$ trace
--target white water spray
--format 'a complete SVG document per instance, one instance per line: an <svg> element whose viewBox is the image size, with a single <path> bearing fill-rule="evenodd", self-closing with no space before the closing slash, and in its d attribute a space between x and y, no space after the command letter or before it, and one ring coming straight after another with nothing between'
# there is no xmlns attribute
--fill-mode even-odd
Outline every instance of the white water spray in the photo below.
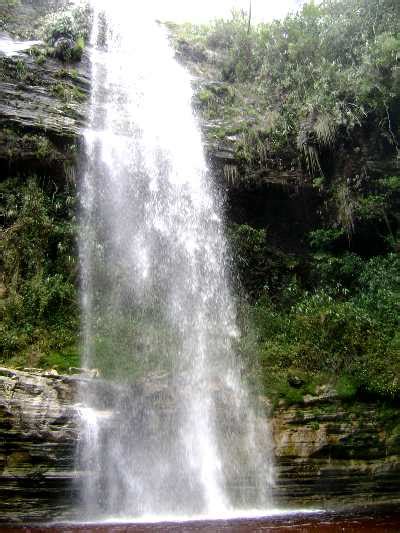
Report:
<svg viewBox="0 0 400 533"><path fill-rule="evenodd" d="M84 366L99 369L103 379L81 388L83 435L80 457L84 480L83 494L87 518L203 515L221 516L238 509L268 508L271 472L268 428L263 418L254 417L231 344L238 335L235 319L235 310L226 275L227 254L220 209L206 168L200 132L191 106L192 93L189 75L175 60L164 31L154 20L154 1L147 4L118 0L92 0L94 15L91 52L93 85L86 142L87 168L81 188L82 204L80 251L81 255Z"/></svg>

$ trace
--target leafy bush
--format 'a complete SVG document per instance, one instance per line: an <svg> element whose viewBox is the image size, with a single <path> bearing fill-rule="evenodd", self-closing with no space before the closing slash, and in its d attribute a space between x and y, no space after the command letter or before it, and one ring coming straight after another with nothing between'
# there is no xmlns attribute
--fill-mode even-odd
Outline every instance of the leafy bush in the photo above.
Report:
<svg viewBox="0 0 400 533"><path fill-rule="evenodd" d="M86 40L88 39L90 28L90 11L88 6L78 6L67 11L57 12L47 16L44 21L43 34L45 40L52 48L52 53L60 59L67 62L80 60L82 56Z"/></svg>
<svg viewBox="0 0 400 533"><path fill-rule="evenodd" d="M37 178L30 178L25 185L13 180L4 181L1 186L5 207L3 217L5 227L4 236L0 243L2 255L2 264L4 291L0 305L1 320L0 351L3 362L26 350L40 354L50 349L57 349L76 342L77 322L78 315L77 309L75 281L76 275L76 260L72 254L74 246L75 232L73 222L73 205L70 194L66 192L61 195L54 192L48 194L40 187Z"/></svg>
<svg viewBox="0 0 400 533"><path fill-rule="evenodd" d="M336 228L329 228L327 229L320 229L310 232L309 237L311 247L316 250L321 251L327 251L332 249L337 241L343 236L343 230Z"/></svg>
<svg viewBox="0 0 400 533"><path fill-rule="evenodd" d="M86 39L89 37L90 25L90 12L88 7L79 6L66 11L57 12L47 16L44 21L44 25L43 32L45 40L50 44L54 45L57 40L61 38L67 38L76 41L80 38Z"/></svg>
<svg viewBox="0 0 400 533"><path fill-rule="evenodd" d="M364 260L352 254L341 259L333 258L332 270L349 268L351 282L348 289L343 289L343 278L335 289L335 278L329 284L329 275L324 280L325 288L309 292L297 293L297 300L294 305L283 307L265 298L260 300L251 309L250 320L257 333L251 350L255 372L261 372L261 379L268 394L282 397L292 402L300 397L299 390L292 391L289 378L291 373L303 374L305 383L310 383L323 379L335 383L341 397L352 400L358 393L369 394L388 399L400 399L400 258L396 254ZM248 332L243 339L244 346L249 346ZM307 392L301 386L302 395Z"/></svg>
<svg viewBox="0 0 400 533"><path fill-rule="evenodd" d="M318 253L313 256L310 268L310 277L309 284L315 287L322 287L328 292L337 296L338 291L345 293L349 291L354 291L358 284L360 272L364 266L364 261L359 255L352 253L345 253L341 255L330 253Z"/></svg>
<svg viewBox="0 0 400 533"><path fill-rule="evenodd" d="M386 329L390 332L395 332L400 326L400 256L397 254L388 254L387 256L375 257L367 261L363 269L360 273L358 283L359 291L354 299L357 304L365 309L375 317L381 324L382 329Z"/></svg>
<svg viewBox="0 0 400 533"><path fill-rule="evenodd" d="M233 272L239 278L238 289L244 289L247 294L253 301L267 294L271 297L284 303L291 302L296 296L298 289L296 270L298 264L295 258L281 253L269 243L267 230L263 229L258 229L246 224L241 225L233 224L228 227L228 235L234 260Z"/></svg>
<svg viewBox="0 0 400 533"><path fill-rule="evenodd" d="M270 156L288 146L297 151L293 159L301 158L305 171L313 177L320 176L327 170L322 161L326 153L335 149L336 141L364 126L370 130L371 122L398 154L399 148L397 138L396 99L400 86L398 63L399 56L400 4L391 0L325 0L317 4L313 2L305 4L299 13L287 16L284 20L249 26L247 13L235 12L230 20L218 20L207 26L185 26L182 32L184 40L213 49L213 63L218 69L221 79L237 87L237 98L242 88L245 96L232 105L243 110L242 122L244 130L255 129L264 133L263 143ZM272 130L266 129L267 116L273 112L279 119L274 122ZM259 162L256 154L244 160L251 164ZM227 105L223 104L219 116L223 115Z"/></svg>

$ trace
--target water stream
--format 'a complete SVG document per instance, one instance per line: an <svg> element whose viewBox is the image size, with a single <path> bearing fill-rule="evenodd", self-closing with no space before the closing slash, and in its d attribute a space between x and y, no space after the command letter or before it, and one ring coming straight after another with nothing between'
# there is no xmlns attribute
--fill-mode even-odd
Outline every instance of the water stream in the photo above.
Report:
<svg viewBox="0 0 400 533"><path fill-rule="evenodd" d="M0 32L0 57L3 55L7 57L17 56L26 51L33 46L42 43L39 41L22 41L16 40L11 37L5 32Z"/></svg>
<svg viewBox="0 0 400 533"><path fill-rule="evenodd" d="M82 278L83 366L98 369L101 377L81 388L82 438L78 462L82 472L84 513L87 519L134 518L165 516L227 516L235 510L269 509L272 475L269 429L265 418L255 413L240 377L241 367L233 348L239 335L227 270L228 256L220 203L205 162L201 134L191 105L192 93L190 76L175 60L164 30L155 20L156 14L150 4L113 0L92 0L94 17L91 41L92 86L89 125L85 133L86 167L80 190L82 202L80 246Z"/></svg>

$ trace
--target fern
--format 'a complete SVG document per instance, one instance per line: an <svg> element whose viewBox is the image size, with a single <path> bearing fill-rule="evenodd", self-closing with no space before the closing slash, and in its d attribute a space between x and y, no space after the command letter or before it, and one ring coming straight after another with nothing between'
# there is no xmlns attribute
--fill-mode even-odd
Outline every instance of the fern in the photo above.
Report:
<svg viewBox="0 0 400 533"><path fill-rule="evenodd" d="M331 147L335 144L337 131L337 125L335 122L333 117L327 113L322 113L317 116L313 129L315 133L318 144L322 147Z"/></svg>

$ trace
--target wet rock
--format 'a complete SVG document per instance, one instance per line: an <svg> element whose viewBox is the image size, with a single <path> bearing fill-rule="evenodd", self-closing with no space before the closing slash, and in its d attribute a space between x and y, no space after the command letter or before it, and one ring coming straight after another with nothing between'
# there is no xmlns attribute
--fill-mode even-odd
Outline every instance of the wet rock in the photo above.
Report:
<svg viewBox="0 0 400 533"><path fill-rule="evenodd" d="M96 378L100 377L100 372L98 369L78 368L73 367L69 368L69 374L73 374L88 378Z"/></svg>
<svg viewBox="0 0 400 533"><path fill-rule="evenodd" d="M299 388L304 384L304 380L300 377L297 375L289 374L288 379L288 381L289 385L295 388Z"/></svg>
<svg viewBox="0 0 400 533"><path fill-rule="evenodd" d="M73 50L75 46L75 41L72 39L64 37L61 37L55 41L54 46L54 56L63 61L71 56Z"/></svg>
<svg viewBox="0 0 400 533"><path fill-rule="evenodd" d="M356 402L352 404L342 402L332 387L320 387L315 396L306 397L304 404L290 407L281 405L275 410L272 421L275 446L277 481L275 496L278 502L292 505L338 505L353 502L373 503L400 500L400 444L396 439L397 431L397 412L395 408L383 408L378 404Z"/></svg>
<svg viewBox="0 0 400 533"><path fill-rule="evenodd" d="M388 501L400 500L400 435L396 410L373 403L343 403L329 386L318 388L315 400L301 406L279 406L271 416L276 460L276 475L275 500L280 505L335 505L349 502ZM89 395L92 386L101 387L104 405L100 406L106 412L112 412L114 393L111 384L99 378L95 379L85 376L59 376L47 371L18 371L0 367L0 522L10 522L52 519L69 515L74 507L77 494L77 481L81 475L75 468L75 452L79 439L78 429L79 415L77 401L78 386ZM160 415L153 421L155 428L168 426L168 413L176 408L174 391L168 380L168 375L155 375L123 387L127 402L134 402L136 407L132 412L132 423L139 423L146 414L148 402L159 407ZM258 398L268 412L272 409L268 398Z"/></svg>
<svg viewBox="0 0 400 533"><path fill-rule="evenodd" d="M64 377L47 372L18 371L0 367L0 521L40 520L61 514L70 507L73 495L74 465L74 452L77 439L77 414L74 398L77 384Z"/></svg>
<svg viewBox="0 0 400 533"><path fill-rule="evenodd" d="M78 64L73 67L67 67L55 59L47 58L39 63L34 55L24 54L18 57L0 57L0 172L3 178L26 172L70 179L76 165L76 156L86 118L86 102L89 91L89 62L86 57Z"/></svg>

